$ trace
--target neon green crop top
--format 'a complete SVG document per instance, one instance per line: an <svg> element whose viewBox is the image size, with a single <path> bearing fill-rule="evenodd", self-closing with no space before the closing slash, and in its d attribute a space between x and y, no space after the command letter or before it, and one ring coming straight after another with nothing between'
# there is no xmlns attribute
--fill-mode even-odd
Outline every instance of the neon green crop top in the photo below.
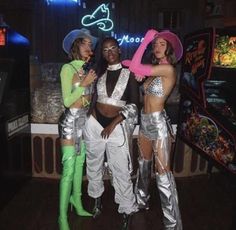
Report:
<svg viewBox="0 0 236 230"><path fill-rule="evenodd" d="M77 71L73 68L72 68L70 64L71 64L78 70L81 68L84 63L84 61L78 60L74 60L67 64L65 64L63 65L60 73L61 82L62 92L63 102L65 107L69 107L74 103L83 95L85 88L80 86L76 87L77 88L73 89L73 83L72 85L73 76L76 72Z"/></svg>

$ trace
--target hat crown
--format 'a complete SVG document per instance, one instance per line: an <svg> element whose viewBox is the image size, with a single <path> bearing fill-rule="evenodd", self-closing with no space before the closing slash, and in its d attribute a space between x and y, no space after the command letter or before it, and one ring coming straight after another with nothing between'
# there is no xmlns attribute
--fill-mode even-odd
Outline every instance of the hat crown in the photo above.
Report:
<svg viewBox="0 0 236 230"><path fill-rule="evenodd" d="M169 30L164 30L160 32L155 36L158 37L159 37L164 39L171 43L172 46L174 50L176 58L178 59L176 60L180 60L183 54L183 47L181 42L177 35Z"/></svg>
<svg viewBox="0 0 236 230"><path fill-rule="evenodd" d="M87 37L91 39L93 45L93 49L94 49L98 39L96 37L92 36L89 30L85 28L80 28L82 29L75 29L71 31L67 34L63 40L62 46L64 50L67 54L69 54L71 47L74 41L78 38L83 38Z"/></svg>

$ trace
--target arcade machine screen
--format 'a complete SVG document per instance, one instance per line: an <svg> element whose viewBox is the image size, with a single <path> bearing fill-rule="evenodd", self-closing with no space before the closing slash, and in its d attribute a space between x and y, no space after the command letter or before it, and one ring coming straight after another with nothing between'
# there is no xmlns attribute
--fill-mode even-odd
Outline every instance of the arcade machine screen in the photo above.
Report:
<svg viewBox="0 0 236 230"><path fill-rule="evenodd" d="M236 128L236 105L235 101L236 95L236 33L226 34L216 34L216 40L213 57L213 66L212 70L211 79L205 82L205 87L206 99L209 104L226 119L232 126Z"/></svg>

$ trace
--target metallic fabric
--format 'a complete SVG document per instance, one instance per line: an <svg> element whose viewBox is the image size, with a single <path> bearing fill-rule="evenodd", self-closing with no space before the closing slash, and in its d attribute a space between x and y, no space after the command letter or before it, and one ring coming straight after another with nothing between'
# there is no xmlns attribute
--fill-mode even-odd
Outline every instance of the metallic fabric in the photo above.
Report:
<svg viewBox="0 0 236 230"><path fill-rule="evenodd" d="M123 95L127 85L129 78L130 71L127 69L122 69L118 80L115 88L111 96L109 98L108 96L106 86L107 72L104 73L99 79L97 83L97 91L98 97L97 102L103 103L104 104L108 104L121 107L125 105L126 103L126 101L121 100L121 98Z"/></svg>
<svg viewBox="0 0 236 230"><path fill-rule="evenodd" d="M156 112L148 114L141 113L141 123L140 132L149 139L154 141L152 143L155 156L155 157L158 162L162 167L162 169L164 168L169 164L171 143L170 142L170 136L167 124L167 120L166 118L167 116L165 111L164 110L160 112ZM160 159L162 159L162 162L160 162Z"/></svg>
<svg viewBox="0 0 236 230"><path fill-rule="evenodd" d="M84 88L83 94L81 95L92 95L92 94L94 91L94 84L90 84L89 86L85 87ZM72 87L72 91L73 91L78 87L80 86L80 82L77 82L73 84Z"/></svg>
<svg viewBox="0 0 236 230"><path fill-rule="evenodd" d="M181 230L183 229L182 224L180 212L178 204L178 197L174 178L172 172L171 173L170 171L163 174L156 174L156 181L160 196L161 201L161 205L163 213L163 221L165 229L166 230Z"/></svg>
<svg viewBox="0 0 236 230"><path fill-rule="evenodd" d="M128 117L132 119L136 119L137 120L133 122L136 123L137 123L138 114L138 110L136 105L134 104L128 104L123 106L121 111L120 112L125 118L129 118Z"/></svg>
<svg viewBox="0 0 236 230"><path fill-rule="evenodd" d="M141 121L140 132L149 139L152 140L161 139L166 138L168 134L167 132L167 128L166 121L164 115L165 111L163 109L163 111L146 114L142 112L141 113Z"/></svg>
<svg viewBox="0 0 236 230"><path fill-rule="evenodd" d="M165 96L164 93L162 82L162 81L161 77L155 77L148 86L145 91L145 94L148 95L153 95L158 97L162 97Z"/></svg>
<svg viewBox="0 0 236 230"><path fill-rule="evenodd" d="M142 158L141 157L138 161L139 166L137 176L136 185L135 183L135 188L136 202L138 203L139 209L149 209L149 200L150 196L149 192L149 188L151 177L152 160L146 160Z"/></svg>
<svg viewBox="0 0 236 230"><path fill-rule="evenodd" d="M80 144L82 136L82 130L84 126L87 119L87 108L83 108L79 109L73 108L69 109L67 108L64 112L59 119L59 127L58 125L59 130L59 134L60 138L69 140L74 139L75 141L75 147L77 152L81 151L80 150Z"/></svg>

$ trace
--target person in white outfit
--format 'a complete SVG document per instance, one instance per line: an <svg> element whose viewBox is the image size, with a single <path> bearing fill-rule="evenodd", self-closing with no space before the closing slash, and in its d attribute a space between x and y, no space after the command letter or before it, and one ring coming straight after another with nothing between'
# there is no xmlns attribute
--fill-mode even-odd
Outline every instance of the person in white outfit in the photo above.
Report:
<svg viewBox="0 0 236 230"><path fill-rule="evenodd" d="M108 167L112 174L112 183L115 190L115 202L119 205L118 212L122 214L123 218L122 229L128 229L128 225L131 214L138 211L133 189L133 185L130 174L132 169L132 164L130 154L131 140L133 131L138 119L138 110L137 106L139 102L139 91L138 84L134 77L127 68L123 68L120 61L120 50L119 45L116 39L110 37L104 39L101 45L102 55L99 65L99 69L97 73L98 79L95 88L95 92L91 109L91 113L85 125L83 133L87 151L86 155L88 184L88 192L89 196L95 199L95 206L93 212L95 218L101 213L102 205L101 198L104 191L103 175L104 169L104 158L106 153Z"/></svg>

